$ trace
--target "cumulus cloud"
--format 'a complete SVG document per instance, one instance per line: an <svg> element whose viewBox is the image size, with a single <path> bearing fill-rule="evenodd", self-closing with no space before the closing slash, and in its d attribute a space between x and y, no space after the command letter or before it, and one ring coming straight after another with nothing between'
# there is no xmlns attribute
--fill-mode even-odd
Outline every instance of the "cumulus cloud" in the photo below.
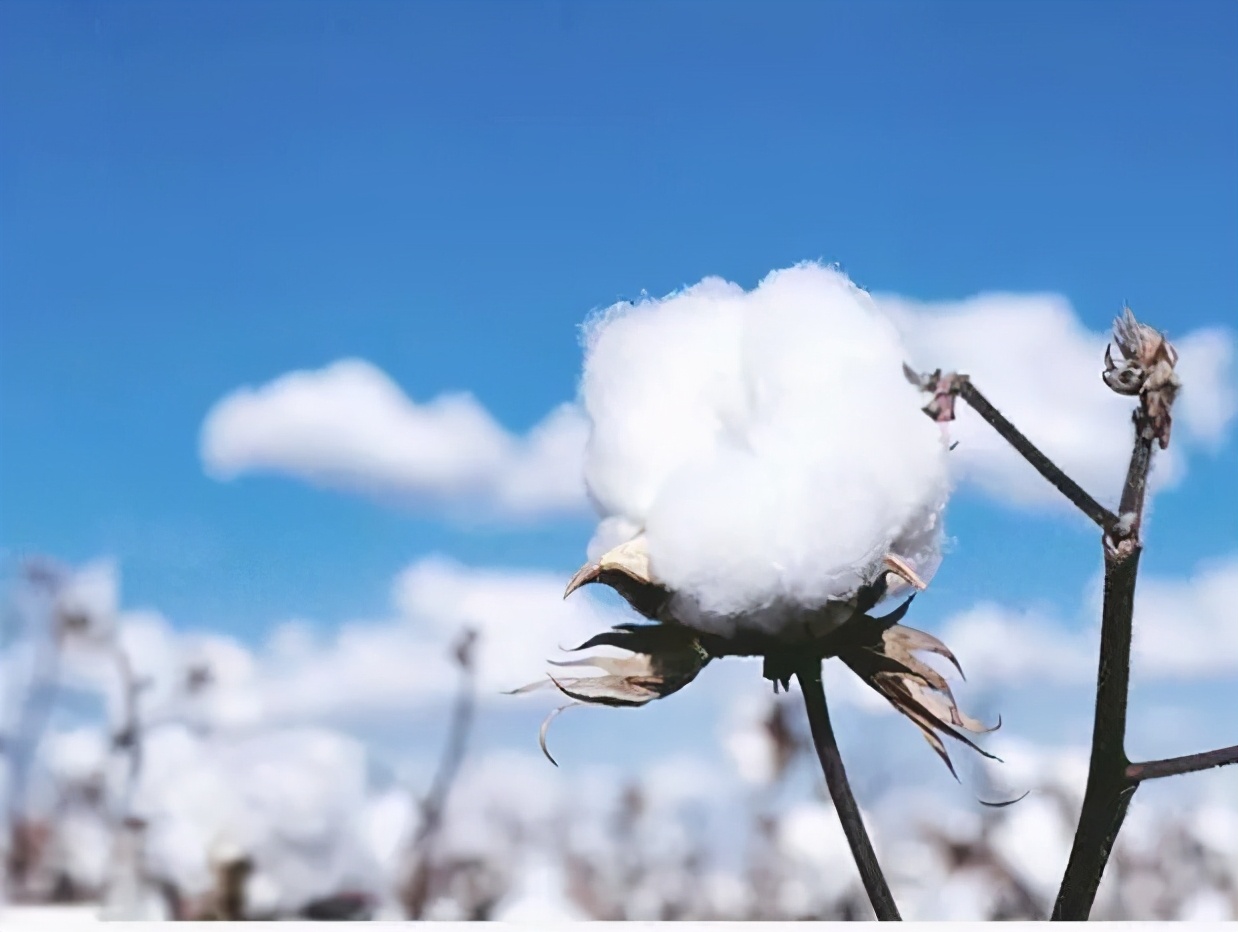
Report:
<svg viewBox="0 0 1238 932"><path fill-rule="evenodd" d="M1110 391L1099 378L1108 334L1087 330L1064 297L1050 294L983 294L958 302L925 303L888 295L876 295L877 304L895 319L911 351L910 364L921 370L943 369L968 373L992 402L1059 465L1100 500L1116 503L1131 450L1130 401ZM1175 408L1174 444L1154 461L1152 487L1167 488L1182 480L1189 450L1216 446L1225 436L1235 414L1235 379L1233 369L1233 333L1214 327L1173 338L1180 353L1179 370L1184 386ZM951 457L961 479L973 482L997 500L1024 506L1052 505L1069 508L1059 494L966 405L960 405L950 435L960 442Z"/></svg>
<svg viewBox="0 0 1238 932"><path fill-rule="evenodd" d="M455 676L447 659L451 643L466 626L479 632L476 661L479 692L485 699L496 699L501 691L527 683L532 671L543 669L546 655L558 645L572 646L621 619L592 598L563 600L563 579L553 573L472 568L441 558L426 558L401 573L394 586L395 617L378 621L347 623L328 638L319 639L296 624L277 632L272 643L280 648L265 651L258 674L268 713L281 718L391 711L438 702L455 687Z"/></svg>
<svg viewBox="0 0 1238 932"><path fill-rule="evenodd" d="M942 638L960 659L971 682L1016 685L1053 683L1084 684L1093 678L1095 671L1095 636L1091 630L1076 630L1066 627L1061 620L1038 612L1023 611L987 601L953 617L944 626Z"/></svg>
<svg viewBox="0 0 1238 932"><path fill-rule="evenodd" d="M1238 556L1232 555L1201 564L1188 578L1150 576L1141 580L1136 595L1132 660L1134 671L1147 682L1232 675L1238 671L1238 627L1234 623L1233 605L1238 604ZM941 635L964 664L971 681L1017 685L1054 683L1081 685L1094 681L1099 623L1095 618L1073 625L1039 612L1026 612L986 602L948 620Z"/></svg>
<svg viewBox="0 0 1238 932"><path fill-rule="evenodd" d="M1181 678L1230 675L1238 671L1238 625L1235 621L1235 608L1238 604L1238 554L1203 564L1187 579L1151 579L1141 582L1137 592L1134 625L1133 662L1137 672L1146 677Z"/></svg>
<svg viewBox="0 0 1238 932"><path fill-rule="evenodd" d="M452 644L466 627L479 633L475 661L481 699L498 702L501 691L526 683L557 645L571 646L623 619L617 610L604 607L589 593L564 601L562 578L554 573L470 567L436 556L413 563L394 580L391 613L380 619L348 622L327 633L298 620L280 624L263 644L253 649L225 635L177 630L163 615L151 610L126 610L116 613L117 635L136 679L147 684L139 696L144 721L188 721L220 727L243 728L274 724L387 716L435 706L455 691L457 679L450 657ZM113 655L91 642L70 649L64 669L71 686L103 691L111 719L118 721L123 709L123 684ZM1 660L16 669L28 662L26 646L17 644ZM194 670L210 670L210 688L186 690Z"/></svg>
<svg viewBox="0 0 1238 932"><path fill-rule="evenodd" d="M511 434L470 394L445 394L421 405L408 397L388 375L364 360L345 359L318 370L290 372L260 387L242 387L220 400L206 416L200 439L201 457L209 474L222 479L256 471L285 473L319 485L384 496L479 508L510 516L577 511L586 505L579 465L587 427L573 405L557 407L523 437Z"/></svg>
<svg viewBox="0 0 1238 932"><path fill-rule="evenodd" d="M560 405L525 435L512 434L469 394L445 394L423 404L410 399L389 376L365 360L345 359L321 369L287 373L262 386L239 388L215 404L201 428L201 457L209 474L223 479L254 471L284 474L327 487L505 515L527 517L573 513L585 508L583 473L589 424L576 404ZM921 369L953 368L970 373L989 398L1053 458L1102 501L1115 501L1129 449L1129 400L1115 395L1098 379L1108 334L1085 328L1066 298L1053 294L986 293L958 301L928 302L876 292L871 300L898 328L911 364ZM763 286L750 293L714 277L652 305L695 306L668 327L669 344L644 346L640 356L624 354L617 364L633 368L638 403L666 407L638 436L615 436L621 445L639 441L640 461L621 464L640 473L625 480L632 490L616 499L614 485L590 469L608 512L643 515L650 506L650 481L685 451L722 438L741 449L752 428L754 406L769 405L768 394L797 389L803 401L823 389L799 369L751 393L784 338L806 357L812 357L822 334L794 329L802 301L826 301L829 276L803 268L773 273ZM1219 446L1238 412L1233 331L1216 327L1170 335L1178 349L1184 388L1177 401L1174 445L1158 457L1153 474L1153 488L1169 488L1182 480L1190 453ZM949 434L960 443L949 459L957 479L976 486L999 502L1021 507L1067 507L1051 487L963 404ZM684 348L692 327L708 317L716 325L701 345ZM763 306L761 324L736 330L743 304ZM625 519L602 528L616 538L633 533L634 523ZM735 363L741 342L748 381L735 378ZM837 425L818 418L812 437L824 437ZM750 510L768 509L772 504L749 492ZM713 493L689 488L684 507ZM832 334L833 354L855 334ZM838 404L821 413L837 419ZM830 369L808 372L826 380ZM688 422L703 410L711 417ZM596 448L615 444L598 437Z"/></svg>

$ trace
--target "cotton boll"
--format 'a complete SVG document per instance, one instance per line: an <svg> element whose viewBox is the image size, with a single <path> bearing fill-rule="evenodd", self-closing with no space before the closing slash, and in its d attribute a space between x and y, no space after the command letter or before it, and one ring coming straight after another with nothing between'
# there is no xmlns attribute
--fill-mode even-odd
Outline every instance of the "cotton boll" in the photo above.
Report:
<svg viewBox="0 0 1238 932"><path fill-rule="evenodd" d="M62 784L81 784L103 773L107 762L109 747L105 736L100 730L84 727L50 735L45 742L46 765L53 779Z"/></svg>
<svg viewBox="0 0 1238 932"><path fill-rule="evenodd" d="M55 824L54 842L48 859L54 867L85 889L98 890L102 888L107 875L112 849L112 831L103 814L98 812L73 809L59 816Z"/></svg>
<svg viewBox="0 0 1238 932"><path fill-rule="evenodd" d="M396 787L372 796L366 802L363 814L362 832L370 852L381 868L384 876L394 883L402 867L407 839L412 837L419 820L419 814L415 802L404 788Z"/></svg>
<svg viewBox="0 0 1238 932"><path fill-rule="evenodd" d="M829 904L837 901L854 887L854 876L847 868L851 859L850 850L836 813L831 806L813 802L798 804L784 814L778 826L777 840L780 851L792 866L793 875L798 874L811 879L812 895L818 904ZM802 908L793 912L808 912Z"/></svg>
<svg viewBox="0 0 1238 932"><path fill-rule="evenodd" d="M590 918L570 900L567 890L568 882L562 865L542 856L532 856L522 864L515 889L496 905L493 918L500 922L523 923L560 923L577 922Z"/></svg>
<svg viewBox="0 0 1238 932"><path fill-rule="evenodd" d="M1023 883L1039 897L1048 901L1054 895L1061 878L1062 865L1066 863L1071 849L1072 827L1064 822L1054 800L1033 794L1008 811L1006 817L993 831L992 845Z"/></svg>
<svg viewBox="0 0 1238 932"><path fill-rule="evenodd" d="M1235 918L1233 903L1225 893L1214 889L1203 889L1191 893L1177 910L1176 920L1189 923L1202 922L1220 923L1230 921Z"/></svg>
<svg viewBox="0 0 1238 932"><path fill-rule="evenodd" d="M116 618L119 599L119 575L114 563L105 560L91 563L74 572L57 594L56 607L61 619L73 625L75 632L93 638L102 637L109 633Z"/></svg>
<svg viewBox="0 0 1238 932"><path fill-rule="evenodd" d="M368 793L364 750L352 738L319 729L290 729L237 740L224 737L203 741L174 726L154 732L146 748L148 758L134 806L150 820L149 861L190 895L201 895L213 887L213 863L242 855L252 860L256 877L262 877L263 909L292 912L318 896L346 889L377 893L382 881L381 868L364 837L364 814Z"/></svg>
<svg viewBox="0 0 1238 932"><path fill-rule="evenodd" d="M586 361L581 390L592 427L586 453L585 473L588 490L605 513L640 517L649 509L666 479L685 459L712 451L723 412L739 407L737 368L745 297L742 289L713 277L664 301L646 301L634 306L616 305L588 326Z"/></svg>
<svg viewBox="0 0 1238 932"><path fill-rule="evenodd" d="M641 531L640 525L622 516L612 516L601 519L587 547L587 555L590 561L596 561L606 553L636 537Z"/></svg>
<svg viewBox="0 0 1238 932"><path fill-rule="evenodd" d="M809 264L773 273L750 293L713 278L660 301L611 309L589 327L581 393L592 426L585 465L587 485L604 516L590 552L644 528L653 572L680 597L680 608L702 627L724 631L736 615L769 628L785 625L791 612L849 596L874 575L880 557L893 551L916 563L933 563L941 544L941 515L948 492L946 453L940 430L920 411L924 401L902 374L905 351L893 323L839 271Z"/></svg>

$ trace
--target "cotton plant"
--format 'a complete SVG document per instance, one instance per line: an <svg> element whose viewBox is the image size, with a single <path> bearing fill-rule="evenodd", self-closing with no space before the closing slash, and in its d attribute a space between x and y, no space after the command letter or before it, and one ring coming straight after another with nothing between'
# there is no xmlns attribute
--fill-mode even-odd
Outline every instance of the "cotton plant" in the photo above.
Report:
<svg viewBox="0 0 1238 932"><path fill-rule="evenodd" d="M1054 915L1086 917L1129 797L1141 780L1237 761L1238 748L1147 764L1130 764L1121 748L1125 724L1131 607L1148 473L1154 451L1169 445L1173 403L1180 388L1176 351L1165 337L1124 311L1103 361L1102 383L1115 393L1138 399L1130 470L1117 513L1098 503L1001 415L965 374L913 371L895 323L838 269L808 263L770 274L752 291L712 278L670 296L613 306L585 325L581 401L590 425L584 468L586 486L600 517L587 562L568 583L566 596L591 583L611 587L643 618L597 634L574 650L616 647L628 651L553 662L560 670L516 693L550 684L570 699L544 720L539 739L547 758L546 731L553 717L576 703L637 707L685 688L715 659L759 655L775 688L799 680L819 760L871 903L880 920L900 917L850 790L834 736L821 679L821 661L836 657L913 723L953 773L944 738L952 738L990 758L969 736L993 730L959 709L946 678L919 655L936 653L962 672L951 650L934 636L899 623L942 559L945 509L951 492L949 426L960 398L1103 531L1107 586L1098 709L1088 792ZM884 615L873 614L881 603L906 594L906 600Z"/></svg>
<svg viewBox="0 0 1238 932"><path fill-rule="evenodd" d="M629 656L592 655L558 664L598 668L598 676L552 675L551 682L574 702L636 707L684 688L714 659L740 655L764 657L766 676L784 688L797 676L813 709L814 733L829 729L819 669L823 658L837 657L913 722L949 766L943 735L979 749L966 734L988 730L958 708L945 677L916 654L935 653L958 665L947 646L929 634L898 624L911 599L882 618L869 613L892 596L924 589L940 559L950 485L947 437L920 411L924 399L902 372L906 352L896 328L869 296L837 269L807 264L772 274L751 292L712 278L665 299L613 307L587 324L581 394L591 427L585 459L585 484L602 517L591 548L596 555L568 584L567 595L588 584L608 584L650 623L624 623L585 642L578 650L607 646L628 649Z"/></svg>
<svg viewBox="0 0 1238 932"><path fill-rule="evenodd" d="M19 597L47 633L55 663L31 675L42 703L26 702L16 727L36 792L13 801L20 817L12 837L47 836L31 849L20 893L39 896L87 895L101 900L104 916L118 919L294 915L340 893L366 900L358 906L382 905L386 890L382 870L355 829L367 797L365 753L357 744L331 732L267 728L248 738L216 727L209 704L215 698L215 645L177 635L154 613L120 612L116 569L105 562L74 569L39 560L28 565ZM58 690L97 699L103 722L44 735L40 721L51 717ZM26 810L37 808L47 816L26 818Z"/></svg>

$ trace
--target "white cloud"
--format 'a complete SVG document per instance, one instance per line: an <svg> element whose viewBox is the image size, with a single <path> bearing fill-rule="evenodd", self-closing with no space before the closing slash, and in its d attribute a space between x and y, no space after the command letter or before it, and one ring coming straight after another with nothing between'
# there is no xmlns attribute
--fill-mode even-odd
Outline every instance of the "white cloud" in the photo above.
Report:
<svg viewBox="0 0 1238 932"><path fill-rule="evenodd" d="M445 394L423 404L411 400L390 377L368 362L347 358L321 369L287 373L260 387L239 388L214 405L201 428L201 457L209 474L224 479L251 472L281 473L323 486L510 516L574 513L586 507L582 475L589 424L574 404L560 405L522 437L512 434L469 394ZM1130 447L1130 400L1111 393L1098 378L1108 335L1086 329L1067 300L1060 295L988 293L953 302L927 302L876 293L873 300L898 323L914 367L956 369L969 373L989 399L1062 467L1103 503L1116 501ZM1153 488L1168 488L1181 481L1190 452L1222 444L1238 410L1233 332L1216 326L1171 336L1180 352L1179 371L1185 384L1177 402L1174 444L1156 460ZM964 404L950 434L961 442L950 458L962 480L974 483L999 502L1021 507L1070 506ZM740 287L710 278L693 289L721 305L744 295ZM668 368L660 377L672 388L677 382ZM683 446L679 434L665 439Z"/></svg>
<svg viewBox="0 0 1238 932"><path fill-rule="evenodd" d="M959 659L970 682L1014 685L1059 683L1078 684L1089 682L1095 673L1095 637L1088 631L1073 631L1064 627L1059 620L1034 612L1023 612L993 603L982 603L947 621L941 637Z"/></svg>
<svg viewBox="0 0 1238 932"><path fill-rule="evenodd" d="M478 630L477 661L478 690L483 699L498 699L500 692L537 679L558 646L570 647L622 620L583 592L564 601L562 577L552 573L470 568L441 558L429 558L414 564L398 576L394 587L395 617L383 621L346 623L331 638L320 641L308 636L298 623L275 633L273 648L260 655L257 673L266 713L280 719L399 711L439 702L455 688L456 676L449 659L450 646L465 626Z"/></svg>
<svg viewBox="0 0 1238 932"><path fill-rule="evenodd" d="M989 400L1074 479L1102 502L1116 503L1130 454L1132 400L1112 393L1099 378L1108 334L1093 332L1084 327L1065 298L1055 295L984 294L957 302L923 303L893 296L877 296L878 303L895 317L912 351L911 365L925 371L940 368L968 373ZM1173 445L1154 462L1153 487L1167 488L1182 480L1187 453L1193 446L1213 447L1223 439L1235 415L1235 380L1232 367L1233 333L1215 327L1172 338L1180 353L1179 371L1185 384L1177 402ZM960 442L954 454L962 476L1003 502L1036 507L1049 503L1069 508L1060 495L964 403L950 434Z"/></svg>
<svg viewBox="0 0 1238 932"><path fill-rule="evenodd" d="M1238 556L1229 556L1200 565L1189 578L1144 577L1136 592L1132 657L1134 672L1146 682L1233 675L1238 671L1238 625L1234 621L1238 595ZM1091 618L1074 627L1040 613L1024 612L986 602L948 620L940 635L960 659L971 681L1006 685L1045 684L1084 684L1094 681L1099 635L1099 618Z"/></svg>
<svg viewBox="0 0 1238 932"><path fill-rule="evenodd" d="M319 485L378 495L485 508L507 516L578 511L586 505L580 464L587 428L577 410L568 404L553 410L523 438L510 434L469 394L445 394L421 405L411 399L382 371L363 360L345 359L318 370L290 372L259 388L241 387L216 403L205 419L200 438L201 457L209 473L221 479L256 471L286 473Z"/></svg>
<svg viewBox="0 0 1238 932"><path fill-rule="evenodd" d="M1181 355L1177 368L1185 386L1175 403L1175 416L1193 438L1208 445L1216 445L1223 441L1228 427L1238 412L1238 392L1233 365L1234 343L1232 332L1219 328L1211 328L1193 332L1175 343Z"/></svg>
<svg viewBox="0 0 1238 932"><path fill-rule="evenodd" d="M1230 675L1238 671L1238 554L1202 565L1187 579L1142 579L1137 593L1134 626L1133 662L1137 673L1144 677L1164 679Z"/></svg>
<svg viewBox="0 0 1238 932"><path fill-rule="evenodd" d="M254 650L225 635L178 631L159 613L147 610L118 612L119 637L137 679L148 682L140 697L145 721L173 718L238 728L281 723L382 717L438 706L457 689L458 676L451 658L452 645L466 626L480 633L475 655L478 693L483 701L500 701L502 692L539 678L559 646L571 647L629 617L599 604L588 591L565 601L563 577L549 572L472 568L435 556L410 565L394 582L390 617L348 622L326 635L299 620L277 626L265 644ZM114 658L94 641L75 645L66 659L66 674L75 688L102 690L113 722L122 715L121 684ZM190 671L205 663L212 675L211 688L189 695L184 688ZM21 667L27 645L17 644L0 658L5 666Z"/></svg>

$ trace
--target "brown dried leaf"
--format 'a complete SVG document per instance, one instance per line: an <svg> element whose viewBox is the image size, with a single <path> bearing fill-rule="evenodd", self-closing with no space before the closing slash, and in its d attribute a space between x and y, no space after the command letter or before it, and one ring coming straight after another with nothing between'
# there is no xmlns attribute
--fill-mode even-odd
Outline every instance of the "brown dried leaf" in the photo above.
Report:
<svg viewBox="0 0 1238 932"><path fill-rule="evenodd" d="M550 688L554 686L553 681L547 677L511 690L502 691L502 695L519 695Z"/></svg>
<svg viewBox="0 0 1238 932"><path fill-rule="evenodd" d="M592 655L584 658L564 661L548 661L551 665L561 667L594 667L614 676L627 677L647 677L653 675L652 664L649 657L644 655L637 655L630 657L610 657L598 655Z"/></svg>
<svg viewBox="0 0 1238 932"><path fill-rule="evenodd" d="M933 635L917 629L900 626L888 628L884 635L887 653L896 650L898 654L909 656L915 651L927 651L941 656L952 664L962 679L967 680L958 659L945 644Z"/></svg>
<svg viewBox="0 0 1238 932"><path fill-rule="evenodd" d="M521 694L552 685L576 703L634 708L677 691L694 679L710 658L690 631L675 625L638 625L624 624L588 640L578 650L600 645L646 648L625 657L595 655L564 661L549 661L555 667L592 667L604 672L600 676L553 677L512 690L507 694ZM553 711L542 724L539 741L546 756L554 762L545 747L545 734L550 722L562 709Z"/></svg>
<svg viewBox="0 0 1238 932"><path fill-rule="evenodd" d="M957 779L957 775L941 736L949 736L990 759L997 759L978 746L960 730L973 733L987 733L1000 725L989 728L963 713L958 707L948 683L940 673L913 655L915 651L926 651L945 657L962 673L957 660L946 645L928 633L898 625L893 625L870 636L869 641L842 650L838 656L863 680L917 726L926 740Z"/></svg>

